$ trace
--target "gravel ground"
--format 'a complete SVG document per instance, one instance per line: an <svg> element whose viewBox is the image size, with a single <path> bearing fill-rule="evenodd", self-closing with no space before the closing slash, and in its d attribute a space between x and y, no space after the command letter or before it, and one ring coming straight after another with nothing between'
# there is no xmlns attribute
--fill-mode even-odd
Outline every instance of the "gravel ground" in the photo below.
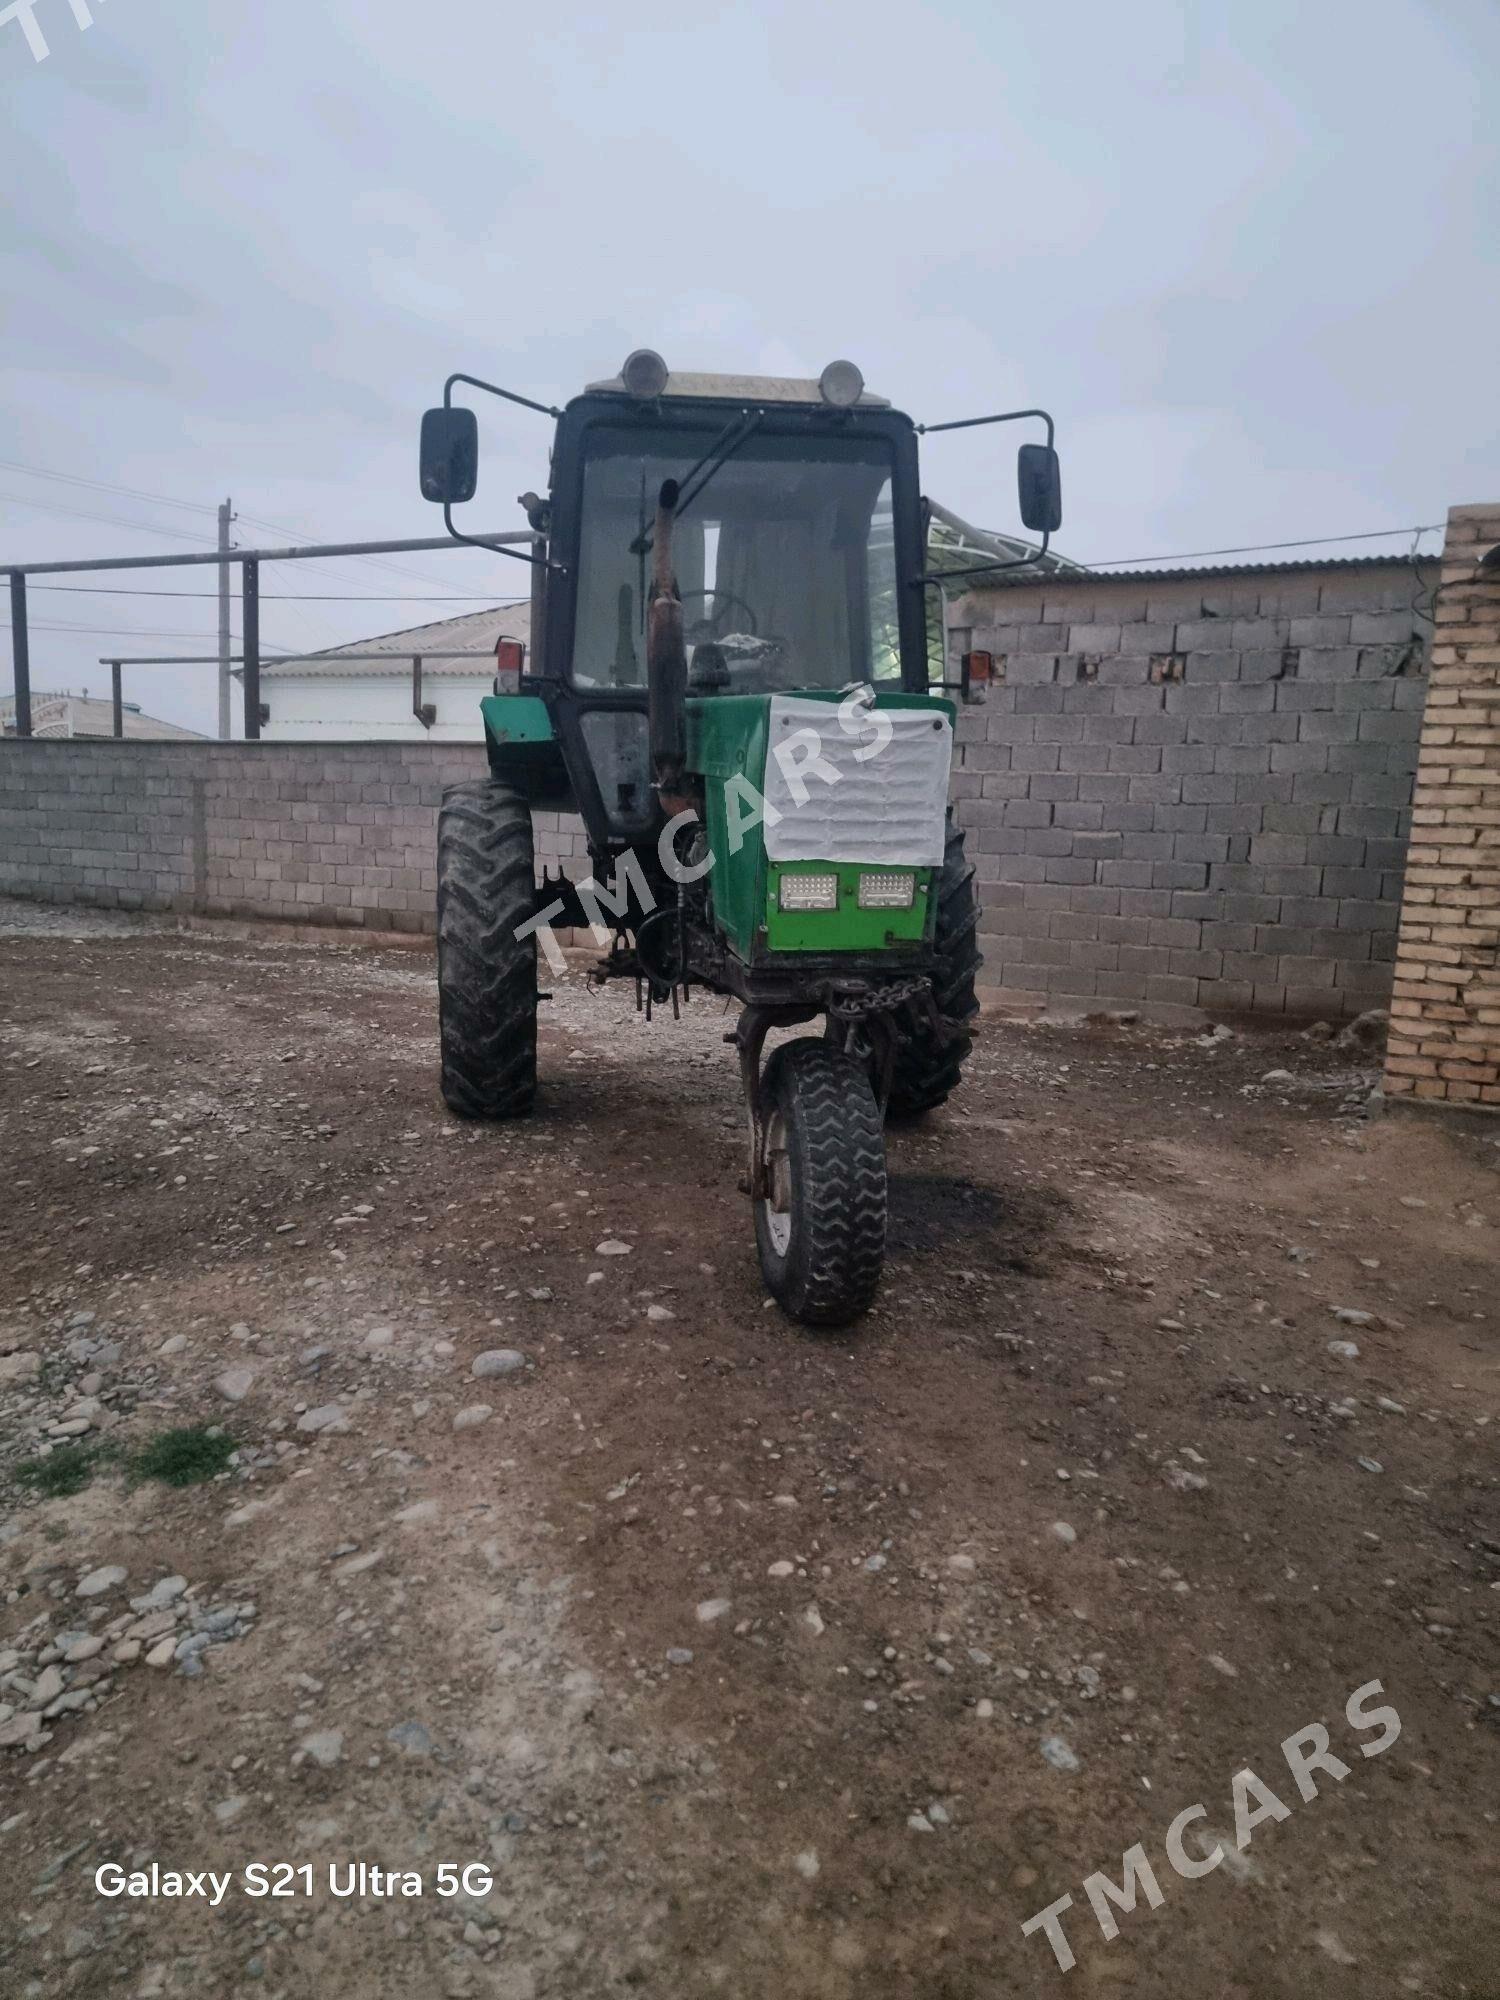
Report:
<svg viewBox="0 0 1500 2000"><path fill-rule="evenodd" d="M546 1010L538 1116L504 1129L459 1127L440 1107L430 953L0 904L0 1478L0 1992L569 2000L628 1994L963 2000L1119 1985L1144 1994L1493 1996L1499 1979L1500 1670L1497 1666L1500 1146L1493 1135L1365 1116L1378 1054L1305 1037L987 1024L962 1093L924 1126L891 1135L891 1257L877 1310L847 1335L809 1336L764 1302L744 1197L738 1088L717 1002L645 1025L626 994L559 980ZM1153 1874L1128 1914L1083 1886L1139 1842ZM1300 1783L1282 1745L1316 1723L1328 1730ZM1028 1919L1070 1895L1052 1920L1072 1972ZM227 1876L217 1908L171 1873Z"/></svg>

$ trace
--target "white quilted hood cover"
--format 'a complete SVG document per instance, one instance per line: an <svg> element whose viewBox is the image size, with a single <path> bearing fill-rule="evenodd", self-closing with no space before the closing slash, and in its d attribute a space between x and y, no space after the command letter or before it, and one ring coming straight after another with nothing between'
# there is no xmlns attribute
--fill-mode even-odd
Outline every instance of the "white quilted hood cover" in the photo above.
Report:
<svg viewBox="0 0 1500 2000"><path fill-rule="evenodd" d="M907 867L941 867L944 857L945 821L954 734L948 717L935 710L854 708L792 696L774 696L770 705L770 732L764 785L766 850L769 860L848 862Z"/></svg>

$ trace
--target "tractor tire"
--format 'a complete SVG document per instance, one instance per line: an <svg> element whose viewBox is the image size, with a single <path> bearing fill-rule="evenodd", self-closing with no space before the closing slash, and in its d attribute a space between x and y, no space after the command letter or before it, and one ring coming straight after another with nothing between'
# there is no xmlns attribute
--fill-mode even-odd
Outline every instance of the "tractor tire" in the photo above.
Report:
<svg viewBox="0 0 1500 2000"><path fill-rule="evenodd" d="M902 1040L897 1052L887 1107L888 1118L899 1121L914 1119L943 1103L959 1082L963 1064L972 1049L972 1037L967 1026L979 1012L975 983L983 960L977 944L979 910L973 869L966 859L963 831L955 825L950 814L947 824L944 862L937 884L938 903L934 939L937 963L932 984L938 1011L961 1031L942 1045L921 1029Z"/></svg>
<svg viewBox="0 0 1500 2000"><path fill-rule="evenodd" d="M466 1119L505 1120L530 1112L536 1092L537 952L534 933L518 938L517 930L536 910L531 812L525 799L503 782L483 779L446 788L439 816L437 914L442 1095L451 1111Z"/></svg>
<svg viewBox="0 0 1500 2000"><path fill-rule="evenodd" d="M887 1208L886 1160L879 1109L865 1063L819 1039L799 1039L775 1049L767 1065L764 1082L766 1163L772 1179L771 1196L755 1203L755 1228L762 1272L770 1293L789 1317L814 1327L847 1325L868 1309L878 1288L884 1256Z"/></svg>

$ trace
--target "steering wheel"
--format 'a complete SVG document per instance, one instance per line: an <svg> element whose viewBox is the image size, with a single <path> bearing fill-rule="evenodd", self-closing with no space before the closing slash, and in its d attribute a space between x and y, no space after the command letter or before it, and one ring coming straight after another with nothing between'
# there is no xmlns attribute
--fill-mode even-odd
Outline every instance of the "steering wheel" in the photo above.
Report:
<svg viewBox="0 0 1500 2000"><path fill-rule="evenodd" d="M702 598L714 601L714 610L703 619L714 639L721 638L729 611L734 607L741 611L748 623L749 636L758 636L758 627L754 612L747 602L733 593L717 589L704 588L679 593L684 608L691 598Z"/></svg>

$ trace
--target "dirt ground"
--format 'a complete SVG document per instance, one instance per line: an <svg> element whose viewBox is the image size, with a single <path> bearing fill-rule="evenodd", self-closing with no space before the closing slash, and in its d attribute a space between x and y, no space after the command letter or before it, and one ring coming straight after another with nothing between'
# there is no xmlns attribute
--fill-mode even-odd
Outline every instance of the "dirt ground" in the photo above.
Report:
<svg viewBox="0 0 1500 2000"><path fill-rule="evenodd" d="M0 1738L0 1993L545 2000L634 1993L761 2000L956 2000L1115 1988L1151 1996L1500 1994L1500 1464L1500 1135L1363 1115L1376 1058L1290 1035L986 1024L964 1091L923 1127L892 1134L891 1257L879 1307L850 1334L811 1336L764 1303L745 1198L736 1078L718 1002L645 1027L626 995L555 982L536 1118L504 1129L461 1128L440 1107L430 954L0 906ZM177 1489L140 1476L132 1457L165 1430L224 1424L238 1449L217 1478ZM1140 1842L1158 1883L1105 1939L1082 1884ZM222 1900L99 1894L102 1868L233 1872ZM12 1476L71 1433L99 1447L89 1485L53 1498ZM1279 1745L1319 1721L1339 1762L1298 1786ZM1062 1897L1072 1972L1025 1921ZM1179 1851L1205 1871L1188 1880L1168 1861L1168 1827L1199 1803ZM289 1863L281 1897L250 1894L249 1865ZM1252 1817L1237 1846L1233 1775L1250 1768ZM474 1358L501 1348L525 1365L475 1378Z"/></svg>

